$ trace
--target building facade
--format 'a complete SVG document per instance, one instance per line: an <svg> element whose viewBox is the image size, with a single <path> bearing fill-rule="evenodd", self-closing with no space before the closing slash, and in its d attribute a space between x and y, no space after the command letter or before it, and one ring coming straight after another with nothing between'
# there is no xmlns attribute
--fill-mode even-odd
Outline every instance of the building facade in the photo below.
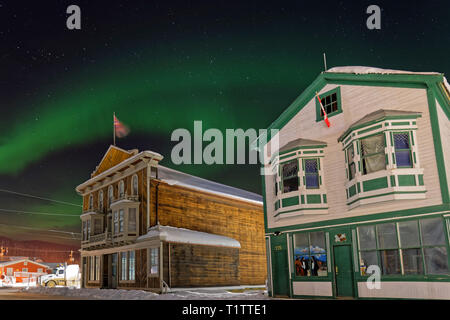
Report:
<svg viewBox="0 0 450 320"><path fill-rule="evenodd" d="M7 285L17 283L29 283L33 282L35 283L40 276L45 275L51 272L51 270L49 266L45 264L41 263L28 259L18 259L20 260L15 260L0 262L0 280L3 284Z"/></svg>
<svg viewBox="0 0 450 320"><path fill-rule="evenodd" d="M82 261L82 286L97 288L145 289L160 292L167 288L188 287L254 285L264 284L266 280L264 221L261 196L245 191L216 183L164 167L159 164L163 157L159 154L150 151L124 150L111 145L89 180L75 188L83 198L81 257Z"/></svg>
<svg viewBox="0 0 450 320"><path fill-rule="evenodd" d="M337 67L322 73L275 121L269 129L280 129L276 135L267 137L268 143L264 145L265 156L271 154L264 168L272 173L263 177L263 188L266 242L268 257L269 293L274 296L339 298L346 297L365 299L377 298L450 299L450 265L449 231L450 209L449 192L450 170L450 127L449 86L443 74L410 72L364 67ZM318 93L331 124L327 127L316 93ZM380 288L374 286L370 276L380 274Z"/></svg>

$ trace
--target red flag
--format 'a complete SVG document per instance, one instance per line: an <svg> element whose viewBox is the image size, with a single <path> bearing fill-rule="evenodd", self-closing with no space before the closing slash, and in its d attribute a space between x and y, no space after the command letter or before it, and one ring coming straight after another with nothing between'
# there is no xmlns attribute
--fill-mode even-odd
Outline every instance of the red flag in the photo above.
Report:
<svg viewBox="0 0 450 320"><path fill-rule="evenodd" d="M119 138L125 137L129 132L129 129L117 119L117 118L114 114L114 121L115 135Z"/></svg>
<svg viewBox="0 0 450 320"><path fill-rule="evenodd" d="M316 91L316 95L322 110L324 116L324 120L328 128L329 126L330 128L330 121L328 119L327 114L323 106L320 98L317 92Z"/></svg>

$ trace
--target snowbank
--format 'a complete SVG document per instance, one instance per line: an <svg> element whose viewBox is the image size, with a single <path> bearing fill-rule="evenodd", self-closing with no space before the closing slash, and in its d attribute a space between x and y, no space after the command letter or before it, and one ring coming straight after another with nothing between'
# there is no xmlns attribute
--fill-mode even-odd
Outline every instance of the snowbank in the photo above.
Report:
<svg viewBox="0 0 450 320"><path fill-rule="evenodd" d="M37 294L72 297L83 299L114 300L261 300L270 299L267 295L267 291L257 290L253 290L236 293L230 292L223 289L212 290L204 289L195 289L169 293L165 294L158 294L141 290L98 289L94 289L58 288L39 287L35 288L25 288L20 291Z"/></svg>

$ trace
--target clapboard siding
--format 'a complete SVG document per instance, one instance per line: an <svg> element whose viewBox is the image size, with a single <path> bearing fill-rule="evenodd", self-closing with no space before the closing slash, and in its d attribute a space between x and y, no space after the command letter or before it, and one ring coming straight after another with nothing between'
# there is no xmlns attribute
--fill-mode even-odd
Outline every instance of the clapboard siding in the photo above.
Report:
<svg viewBox="0 0 450 320"><path fill-rule="evenodd" d="M327 128L324 122L316 122L316 108L314 98L293 118L279 132L280 147L295 139L301 138L324 141L329 145L325 149L323 182L327 190L328 208L328 214L322 215L299 216L285 219L275 222L273 217L274 189L273 176L265 176L267 201L268 223L269 228L347 217L421 207L442 204L442 199L438 177L426 90L420 89L385 87L341 85L342 113L330 118L331 127ZM397 200L362 206L349 210L346 201L345 185L346 179L344 154L341 143L337 142L338 137L352 124L366 115L380 109L415 111L422 112L422 117L417 119L418 130L417 135L420 163L424 171L424 179L427 190L426 199L420 200ZM323 93L337 87L328 83L319 93Z"/></svg>
<svg viewBox="0 0 450 320"><path fill-rule="evenodd" d="M183 228L225 236L235 239L240 242L241 246L239 253L239 267L241 284L263 284L266 279L266 267L264 233L264 219L261 205L253 204L221 196L177 186L171 186L165 183L159 183L158 200L158 216L160 224ZM155 224L156 200L156 185L158 181L152 180L151 195L152 202L151 215L152 224Z"/></svg>

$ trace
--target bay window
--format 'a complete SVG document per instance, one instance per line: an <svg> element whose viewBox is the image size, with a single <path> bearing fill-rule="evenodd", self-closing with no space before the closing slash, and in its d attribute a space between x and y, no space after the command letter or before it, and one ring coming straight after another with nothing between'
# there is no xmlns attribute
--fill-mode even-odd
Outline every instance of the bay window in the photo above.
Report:
<svg viewBox="0 0 450 320"><path fill-rule="evenodd" d="M410 144L410 132L402 132L400 133L393 133L393 137L395 150L395 156L397 167L404 167L408 168L412 167L411 147Z"/></svg>
<svg viewBox="0 0 450 320"><path fill-rule="evenodd" d="M319 188L319 178L318 167L319 159L304 159L305 175L305 184L307 189L314 188Z"/></svg>

